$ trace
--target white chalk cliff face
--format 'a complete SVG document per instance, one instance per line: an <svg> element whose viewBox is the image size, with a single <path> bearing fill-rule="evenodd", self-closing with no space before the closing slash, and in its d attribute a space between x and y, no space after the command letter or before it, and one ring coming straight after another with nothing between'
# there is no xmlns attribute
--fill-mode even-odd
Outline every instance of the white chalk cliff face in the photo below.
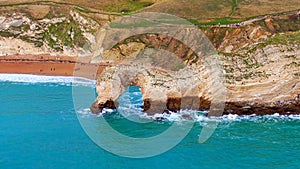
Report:
<svg viewBox="0 0 300 169"><path fill-rule="evenodd" d="M26 55L30 54L33 55L46 54L50 52L46 50L44 50L41 48L39 48L30 43L23 41L22 40L10 37L6 38L7 37L0 37L0 56L5 56L18 54L22 55Z"/></svg>
<svg viewBox="0 0 300 169"><path fill-rule="evenodd" d="M90 56L91 52L84 47L84 46L95 42L93 32L99 28L99 24L91 19L85 18L74 11L70 10L69 14L59 17L57 16L34 19L27 14L20 12L1 14L0 17L0 56L17 55L15 54L26 55L28 54L33 55L48 54L57 56L61 55L66 56Z"/></svg>

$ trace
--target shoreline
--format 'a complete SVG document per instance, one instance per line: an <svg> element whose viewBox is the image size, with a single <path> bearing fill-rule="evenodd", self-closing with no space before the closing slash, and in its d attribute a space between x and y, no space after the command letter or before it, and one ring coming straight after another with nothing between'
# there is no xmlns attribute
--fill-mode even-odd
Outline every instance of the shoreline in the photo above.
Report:
<svg viewBox="0 0 300 169"><path fill-rule="evenodd" d="M80 58L65 56L36 55L15 55L13 56L0 56L0 73L15 74L28 74L37 75L60 76L76 76L85 78L93 80L97 80L97 75L101 73L108 64L93 64L89 62L91 60L88 57Z"/></svg>
<svg viewBox="0 0 300 169"><path fill-rule="evenodd" d="M92 80L96 80L98 75L110 64L105 63L101 63L97 64L90 63L91 57L78 57L61 56L39 55L12 55L10 56L0 56L0 73L9 74L21 74L36 75L59 76L80 77ZM227 99L225 109L223 115L229 114L246 115L256 114L257 115L270 115L276 113L283 115L300 114L300 98L296 98L288 100L284 99L284 100L275 104L267 102L256 102L250 103L249 101L228 100Z"/></svg>

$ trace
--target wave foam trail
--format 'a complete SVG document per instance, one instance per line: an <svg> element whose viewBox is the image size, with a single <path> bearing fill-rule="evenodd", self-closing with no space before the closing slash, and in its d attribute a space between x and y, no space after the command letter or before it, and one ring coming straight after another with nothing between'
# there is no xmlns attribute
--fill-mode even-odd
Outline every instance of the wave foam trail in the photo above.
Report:
<svg viewBox="0 0 300 169"><path fill-rule="evenodd" d="M62 85L76 85L91 86L95 86L96 82L95 80L92 80L84 78L79 77L61 76L49 76L41 75L21 74L0 74L0 82L6 82L25 83L33 84L36 83L54 83Z"/></svg>
<svg viewBox="0 0 300 169"><path fill-rule="evenodd" d="M203 124L208 121L216 121L222 123L240 122L244 121L253 122L277 122L281 120L289 121L300 120L300 115L279 115L278 113L271 115L257 116L259 115L247 115L241 116L234 114L224 115L220 117L208 117L206 116L207 112L205 111L186 110L182 110L179 112L173 113L175 112L163 113L164 114L158 113L151 116L150 115L146 115L146 113L142 113L142 111L136 111L128 110L128 114L118 112L119 108L117 110L105 109L101 114L97 116L93 115L95 117L99 117L99 116L116 114L123 115L123 118L126 118L130 116L129 114L131 113L143 119L151 119L155 121L156 121L179 122L189 120ZM89 109L83 109L85 110L80 110L76 113L78 113L85 116L90 114L91 115L92 114ZM127 111L123 109L122 111Z"/></svg>

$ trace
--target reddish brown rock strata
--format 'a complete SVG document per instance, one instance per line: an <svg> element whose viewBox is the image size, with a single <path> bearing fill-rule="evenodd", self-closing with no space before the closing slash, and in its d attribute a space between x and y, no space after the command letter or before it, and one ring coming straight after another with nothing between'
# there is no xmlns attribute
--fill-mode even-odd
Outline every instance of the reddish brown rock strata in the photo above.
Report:
<svg viewBox="0 0 300 169"><path fill-rule="evenodd" d="M281 102L277 102L270 104L255 103L245 102L227 102L224 114L229 114L248 115L254 114L259 115L269 115L273 114L278 113L281 115L300 114L300 99L298 98L293 99L295 100L286 100Z"/></svg>
<svg viewBox="0 0 300 169"><path fill-rule="evenodd" d="M226 104L225 109L223 113L224 115L229 114L246 115L250 115L254 114L259 115L269 115L273 114L278 113L281 115L285 115L300 114L300 101L295 99L295 100L286 101L284 102L279 104L267 105L261 103L239 102L226 102ZM167 105L160 105L163 103L151 102L155 105L159 105L161 106L159 107L167 107L167 109L161 110L163 109L159 110L155 109L157 106L153 109L151 108L151 104L149 100L150 99L144 100L144 104L143 108L149 115L153 115L155 113L160 113L158 112L165 113L170 111L175 112L179 110L180 110L181 99L179 98L170 98L166 104ZM116 107L113 101L109 100L104 104L100 104L94 103L91 107L92 113L93 111L96 115L97 114L102 111L103 108L115 109ZM210 105L208 101L206 105L207 109L200 108L200 110L209 110Z"/></svg>

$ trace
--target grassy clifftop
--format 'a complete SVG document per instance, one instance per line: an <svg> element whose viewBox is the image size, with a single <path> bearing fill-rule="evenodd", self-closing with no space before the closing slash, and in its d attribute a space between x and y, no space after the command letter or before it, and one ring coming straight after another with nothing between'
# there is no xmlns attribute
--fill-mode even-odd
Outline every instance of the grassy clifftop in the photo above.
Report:
<svg viewBox="0 0 300 169"><path fill-rule="evenodd" d="M60 5L76 6L80 10L87 13L100 12L116 14L124 14L139 11L147 11L168 13L189 19L202 22L213 21L218 17L218 22L235 19L243 19L256 16L274 13L278 13L300 9L300 1L296 0L289 0L288 2L280 0L205 0L12 0L4 0L0 2L0 7L11 6L30 5L34 4L49 3Z"/></svg>
<svg viewBox="0 0 300 169"><path fill-rule="evenodd" d="M192 19L202 22L213 21L217 18L225 20L225 19L229 20L233 18L238 18L243 19L267 14L276 13L300 9L300 1L296 0L291 0L287 2L279 0L229 0L166 0L162 2L145 9L147 11L164 12L180 16L185 18Z"/></svg>

